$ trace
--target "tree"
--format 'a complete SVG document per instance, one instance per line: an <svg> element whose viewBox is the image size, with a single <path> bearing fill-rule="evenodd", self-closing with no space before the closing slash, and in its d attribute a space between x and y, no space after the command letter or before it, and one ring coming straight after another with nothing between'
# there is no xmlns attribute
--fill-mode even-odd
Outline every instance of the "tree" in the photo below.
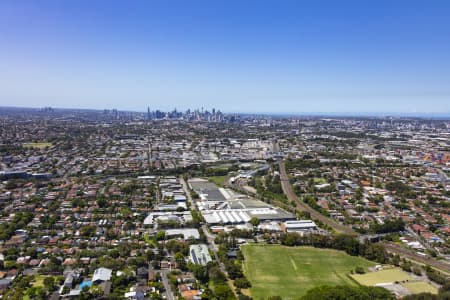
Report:
<svg viewBox="0 0 450 300"><path fill-rule="evenodd" d="M227 284L219 284L215 286L214 291L215 296L216 294L217 299L221 299L226 300L233 298L233 293L230 288Z"/></svg>
<svg viewBox="0 0 450 300"><path fill-rule="evenodd" d="M89 225L82 227L80 230L80 235L84 237L91 237L95 235L96 231L96 227L91 225Z"/></svg>
<svg viewBox="0 0 450 300"><path fill-rule="evenodd" d="M54 290L55 286L55 282L54 278L50 276L51 277L45 277L43 281L43 283L46 289L50 292Z"/></svg>
<svg viewBox="0 0 450 300"><path fill-rule="evenodd" d="M399 266L400 264L400 258L398 254L397 254L393 256L392 259L391 263L396 266Z"/></svg>
<svg viewBox="0 0 450 300"><path fill-rule="evenodd" d="M90 288L90 293L94 299L97 299L103 295L103 291L100 286L94 285Z"/></svg>
<svg viewBox="0 0 450 300"><path fill-rule="evenodd" d="M107 206L107 202L106 199L102 198L98 198L100 199L97 199L97 205L101 208L105 208Z"/></svg>
<svg viewBox="0 0 450 300"><path fill-rule="evenodd" d="M177 252L174 256L174 258L177 264L179 269L183 271L186 271L187 269L187 265L184 257L182 253L181 252Z"/></svg>
<svg viewBox="0 0 450 300"><path fill-rule="evenodd" d="M319 299L324 300L338 300L353 299L357 300L361 299L382 300L392 300L397 299L389 291L385 289L380 287L350 286L321 286L310 289L300 300L315 300Z"/></svg>
<svg viewBox="0 0 450 300"><path fill-rule="evenodd" d="M246 289L250 287L251 287L251 283L244 277L240 277L242 278L236 278L234 282L234 285L238 288L242 289Z"/></svg>
<svg viewBox="0 0 450 300"><path fill-rule="evenodd" d="M231 279L233 279L244 276L240 265L235 263L235 261L233 260L228 260L225 262L225 266L228 274Z"/></svg>
<svg viewBox="0 0 450 300"><path fill-rule="evenodd" d="M192 264L191 263L190 268L194 275L196 279L200 281L202 283L207 283L209 279L209 275L207 267L205 266L194 264Z"/></svg>
<svg viewBox="0 0 450 300"><path fill-rule="evenodd" d="M260 221L258 218L254 217L253 216L250 220L250 222L254 227L255 225L255 227L259 225Z"/></svg>
<svg viewBox="0 0 450 300"><path fill-rule="evenodd" d="M158 241L166 239L165 238L165 231L158 231L155 235L155 239Z"/></svg>
<svg viewBox="0 0 450 300"><path fill-rule="evenodd" d="M357 188L355 191L355 199L357 200L361 200L363 197L363 192L361 188Z"/></svg>

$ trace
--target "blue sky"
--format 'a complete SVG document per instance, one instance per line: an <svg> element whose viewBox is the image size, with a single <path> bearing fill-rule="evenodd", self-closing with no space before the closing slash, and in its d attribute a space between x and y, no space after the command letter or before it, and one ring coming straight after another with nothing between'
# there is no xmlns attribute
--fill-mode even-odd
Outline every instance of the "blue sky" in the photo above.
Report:
<svg viewBox="0 0 450 300"><path fill-rule="evenodd" d="M422 113L450 112L450 1L230 1L144 1L48 0L32 1L2 0L0 4L0 106L111 108L145 111L148 105L153 109L217 108L227 112L324 113L359 113L363 112Z"/></svg>

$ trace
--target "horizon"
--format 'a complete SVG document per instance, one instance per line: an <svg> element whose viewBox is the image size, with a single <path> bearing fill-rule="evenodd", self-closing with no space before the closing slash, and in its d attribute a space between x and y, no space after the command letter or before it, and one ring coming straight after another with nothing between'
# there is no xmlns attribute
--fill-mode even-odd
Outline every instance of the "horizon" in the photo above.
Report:
<svg viewBox="0 0 450 300"><path fill-rule="evenodd" d="M279 117L318 117L359 118L369 117L370 118L387 118L389 117L404 118L433 119L441 119L445 120L450 119L450 112L409 113L395 112L306 112L261 112L255 111L251 112L239 111L228 111L215 107L216 111L220 111L226 115L241 115ZM60 107L44 106L40 107L18 106L4 106L0 105L0 110L4 109L6 110L10 109L39 110L46 108L50 108L56 110L81 111L94 111L99 112L107 110L115 110L122 112L141 114L146 114L148 110L126 110L113 107L107 108L94 108L72 107ZM158 110L164 112L169 112L175 110L179 112L185 112L188 110L197 110L202 109L199 107L193 108L181 109L175 107L169 110L164 110L156 108L151 110L154 111ZM208 112L213 109L213 107L207 107L203 109Z"/></svg>
<svg viewBox="0 0 450 300"><path fill-rule="evenodd" d="M221 2L194 1L187 4L181 1L137 1L130 3L115 1L88 1L64 2L49 0L23 3L8 0L0 3L0 66L0 106L53 107L99 109L114 107L121 110L138 111L147 107L169 110L175 107L218 107L227 112L282 114L287 113L330 114L430 114L449 113L450 93L450 17L450 3L441 0L425 4L418 1L380 1L368 4L356 1L304 3L293 1L259 3L255 1L241 3L237 1Z"/></svg>

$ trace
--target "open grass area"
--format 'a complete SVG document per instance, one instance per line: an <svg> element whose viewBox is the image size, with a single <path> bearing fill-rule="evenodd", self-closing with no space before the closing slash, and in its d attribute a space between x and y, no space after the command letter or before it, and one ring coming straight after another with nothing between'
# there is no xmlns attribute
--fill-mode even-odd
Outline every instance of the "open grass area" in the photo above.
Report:
<svg viewBox="0 0 450 300"><path fill-rule="evenodd" d="M393 268L384 269L379 271L371 272L364 274L355 274L351 275L356 281L363 285L372 286L381 283L393 283L397 281L399 282L409 280L413 280L412 276L411 276L400 268L393 267Z"/></svg>
<svg viewBox="0 0 450 300"><path fill-rule="evenodd" d="M427 282L418 280L406 272L401 269L397 267L391 267L379 271L369 272L365 274L357 274L351 275L358 283L369 286L373 286L377 284L386 283L395 283L397 282L404 287L414 294L418 293L427 292L437 294L438 292L437 288L433 286Z"/></svg>
<svg viewBox="0 0 450 300"><path fill-rule="evenodd" d="M35 287L43 287L44 285L44 283L43 282L46 277L50 277L49 276L41 275L36 275L34 278L33 283L32 281L32 286Z"/></svg>
<svg viewBox="0 0 450 300"><path fill-rule="evenodd" d="M310 289L316 286L328 284L330 285L347 284L352 285L357 284L347 275L358 266L366 268L375 264L360 257L355 257L348 255L344 252L330 249L321 249L310 247L286 247L278 245L244 245L241 249L245 257L244 270L245 274L252 284L251 290L251 294L254 299L265 299L272 295L278 295L285 299L297 299L303 295Z"/></svg>
<svg viewBox="0 0 450 300"><path fill-rule="evenodd" d="M412 282L402 283L401 285L408 289L411 292L415 294L418 293L422 293L426 292L434 294L436 294L438 293L438 289L427 282L421 281L415 281L417 282Z"/></svg>
<svg viewBox="0 0 450 300"><path fill-rule="evenodd" d="M327 183L326 179L322 178L315 177L313 180L314 184L322 184Z"/></svg>
<svg viewBox="0 0 450 300"><path fill-rule="evenodd" d="M225 182L228 178L228 176L214 176L212 177L207 177L208 180L214 183L219 186L224 186Z"/></svg>
<svg viewBox="0 0 450 300"><path fill-rule="evenodd" d="M24 142L23 147L28 148L36 148L43 149L47 147L52 147L52 143L44 142L38 142L36 143L25 143Z"/></svg>

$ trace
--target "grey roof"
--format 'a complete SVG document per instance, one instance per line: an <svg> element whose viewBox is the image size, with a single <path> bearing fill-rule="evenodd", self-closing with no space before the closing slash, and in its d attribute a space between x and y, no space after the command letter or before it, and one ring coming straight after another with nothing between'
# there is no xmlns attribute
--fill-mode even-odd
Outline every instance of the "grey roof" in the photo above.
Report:
<svg viewBox="0 0 450 300"><path fill-rule="evenodd" d="M69 292L68 296L79 296L81 294L81 290L79 289L73 289Z"/></svg>
<svg viewBox="0 0 450 300"><path fill-rule="evenodd" d="M99 268L95 270L92 280L93 282L100 281L107 281L111 279L112 270L107 268Z"/></svg>
<svg viewBox="0 0 450 300"><path fill-rule="evenodd" d="M206 265L208 262L212 261L212 259L209 253L208 248L205 244L199 244L197 245L191 245L190 248L190 258L193 263L196 264Z"/></svg>
<svg viewBox="0 0 450 300"><path fill-rule="evenodd" d="M9 286L9 285L12 281L12 279L8 278L4 279L0 279L0 287L5 287Z"/></svg>
<svg viewBox="0 0 450 300"><path fill-rule="evenodd" d="M195 238L196 239L200 239L200 235L198 229L194 228L178 228L176 229L167 229L166 231L166 236L183 235L184 240L185 239L189 239L191 237Z"/></svg>

